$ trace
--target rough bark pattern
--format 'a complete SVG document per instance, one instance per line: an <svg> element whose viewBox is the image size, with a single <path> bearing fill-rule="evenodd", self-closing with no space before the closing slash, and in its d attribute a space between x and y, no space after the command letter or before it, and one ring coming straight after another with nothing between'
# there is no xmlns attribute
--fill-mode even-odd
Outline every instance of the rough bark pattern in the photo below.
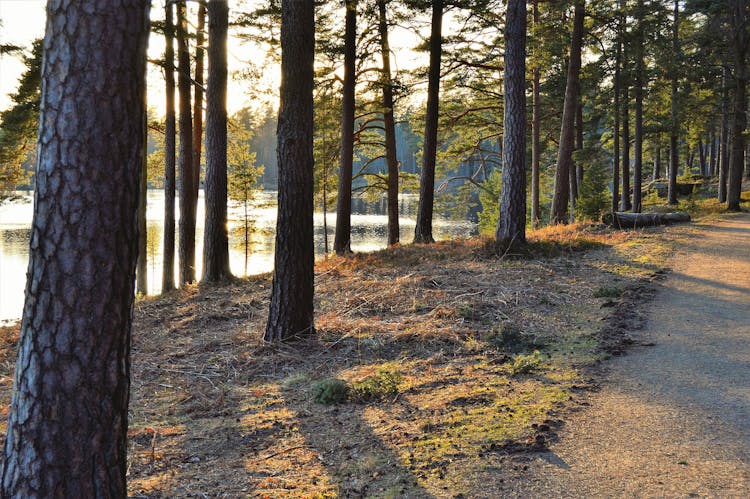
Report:
<svg viewBox="0 0 750 499"><path fill-rule="evenodd" d="M506 12L504 71L504 98L503 161L502 184L498 222L495 234L497 243L501 248L525 243L526 209L526 98L525 90L526 62L526 0L508 0Z"/></svg>
<svg viewBox="0 0 750 499"><path fill-rule="evenodd" d="M174 274L175 236L175 188L176 120L175 113L174 42L173 7L172 2L167 2L165 8L165 89L166 101L165 124L164 152L165 158L165 176L164 187L165 195L164 218L163 253L162 284L162 294L175 289Z"/></svg>
<svg viewBox="0 0 750 499"><path fill-rule="evenodd" d="M670 131L670 156L668 186L668 205L677 205L677 172L679 165L678 136L679 129L678 112L678 74L677 61L675 60L671 69L672 74L670 104L670 118L671 122ZM679 27L679 0L675 0L674 4L673 27L673 54L676 60L679 51L679 39L678 35Z"/></svg>
<svg viewBox="0 0 750 499"><path fill-rule="evenodd" d="M636 66L634 86L634 97L635 101L634 118L635 122L634 129L634 158L632 211L637 213L641 212L643 160L643 84L645 70L643 61L644 55L644 4L643 0L639 0L637 4L637 18L635 56L636 62Z"/></svg>
<svg viewBox="0 0 750 499"><path fill-rule="evenodd" d="M750 37L748 33L747 0L737 0L731 3L732 50L734 57L734 68L733 75L735 80L732 119L731 159L728 177L727 200L727 208L731 211L740 211L740 199L742 187L742 178L744 167L745 139L744 135L747 127L747 98L746 94L747 78L747 54Z"/></svg>
<svg viewBox="0 0 750 499"><path fill-rule="evenodd" d="M395 129L393 85L390 62L390 49L388 37L388 26L386 10L386 0L378 0L379 18L379 28L381 56L383 66L381 75L383 88L383 115L385 134L386 161L388 170L387 185L388 244L392 245L398 243L400 238L398 193L399 193L399 167L397 157L396 134Z"/></svg>
<svg viewBox="0 0 750 499"><path fill-rule="evenodd" d="M196 36L195 65L193 111L193 120L192 139L193 157L192 155L193 167L194 209L197 219L197 203L200 184L201 158L203 131L203 111L204 89L204 54L206 7L202 1L198 6Z"/></svg>
<svg viewBox="0 0 750 499"><path fill-rule="evenodd" d="M420 178L420 188L414 242L419 243L430 243L434 242L432 227L434 196L435 170L437 143L439 99L440 70L442 54L442 30L443 0L435 0L432 4L432 18L430 42L430 57L428 81L428 86L422 166Z"/></svg>
<svg viewBox="0 0 750 499"><path fill-rule="evenodd" d="M278 142L279 187L277 228L275 246L275 267L269 317L264 337L265 341L278 341L313 333L313 272L314 264L313 241L313 72L314 50L314 0L282 0L281 46L282 50L282 82L280 90L281 103L277 130Z"/></svg>
<svg viewBox="0 0 750 499"><path fill-rule="evenodd" d="M341 152L339 174L336 224L333 251L338 254L351 253L351 214L354 134L355 96L356 77L355 73L356 51L356 30L357 4L356 0L346 0L346 6L344 48L345 53L342 110Z"/></svg>
<svg viewBox="0 0 750 499"><path fill-rule="evenodd" d="M228 4L226 0L211 0L208 4L209 30L208 69L206 136L205 219L203 255L203 280L209 282L221 281L231 277L229 258L227 223L227 50L228 24Z"/></svg>
<svg viewBox="0 0 750 499"><path fill-rule="evenodd" d="M532 96L532 152L532 159L531 194L532 198L531 207L531 215L532 227L536 229L540 224L540 201L539 197L540 179L540 136L541 114L540 68L538 63L535 63L533 71ZM533 9L533 22L536 27L539 22L539 15L538 0L534 0Z"/></svg>
<svg viewBox="0 0 750 499"><path fill-rule="evenodd" d="M570 197L570 172L573 167L572 154L574 147L574 124L578 91L580 83L579 76L581 65L581 53L583 33L583 25L585 13L585 0L577 0L575 4L574 23L570 52L560 138L555 179L555 190L553 200L551 218L552 223L569 223L568 204Z"/></svg>
<svg viewBox="0 0 750 499"><path fill-rule="evenodd" d="M34 215L31 233L29 270L2 473L2 497L26 498L59 497L126 497L126 442L128 421L130 333L137 248L136 219L144 129L145 56L149 3L145 0L80 0L76 2L52 2L48 3Z"/></svg>
<svg viewBox="0 0 750 499"><path fill-rule="evenodd" d="M653 147L655 148L654 153L653 170L652 177L652 181L655 181L660 178L661 174L661 147L658 143Z"/></svg>
<svg viewBox="0 0 750 499"><path fill-rule="evenodd" d="M710 144L709 167L709 175L713 177L716 175L717 147L716 131L714 125L712 123L710 133Z"/></svg>
<svg viewBox="0 0 750 499"><path fill-rule="evenodd" d="M179 281L181 286L195 281L196 277L195 268L195 241L196 223L195 200L196 194L194 182L193 164L191 97L190 59L187 38L187 22L185 16L185 3L176 3L177 13L178 74L179 86L179 129L180 139L178 159L178 164L180 173L179 194L180 211L179 232Z"/></svg>

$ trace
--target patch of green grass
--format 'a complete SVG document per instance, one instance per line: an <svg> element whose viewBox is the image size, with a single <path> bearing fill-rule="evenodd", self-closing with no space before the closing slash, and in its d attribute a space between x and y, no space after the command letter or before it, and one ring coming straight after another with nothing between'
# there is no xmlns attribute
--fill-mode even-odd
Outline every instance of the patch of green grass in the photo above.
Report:
<svg viewBox="0 0 750 499"><path fill-rule="evenodd" d="M534 350L532 353L527 355L523 354L519 354L514 357L508 368L510 374L515 375L529 373L537 370L542 366L543 358L539 350Z"/></svg>
<svg viewBox="0 0 750 499"><path fill-rule="evenodd" d="M401 380L401 374L397 371L390 369L384 368L379 370L376 374L369 376L360 381L351 383L350 394L351 399L358 402L367 402L381 400L389 396L395 396L399 391L399 384Z"/></svg>

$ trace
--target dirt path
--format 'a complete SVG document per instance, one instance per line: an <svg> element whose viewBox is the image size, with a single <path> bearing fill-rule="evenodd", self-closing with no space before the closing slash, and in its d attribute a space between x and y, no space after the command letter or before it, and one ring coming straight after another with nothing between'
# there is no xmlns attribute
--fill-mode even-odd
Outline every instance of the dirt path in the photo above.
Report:
<svg viewBox="0 0 750 499"><path fill-rule="evenodd" d="M505 485L504 496L541 497L750 497L750 217L746 214L701 229L677 254L672 272L651 307L650 318L642 339L653 346L636 348L629 354L610 363L611 371L602 389L590 397L590 406L571 419L549 452L529 461L527 470Z"/></svg>

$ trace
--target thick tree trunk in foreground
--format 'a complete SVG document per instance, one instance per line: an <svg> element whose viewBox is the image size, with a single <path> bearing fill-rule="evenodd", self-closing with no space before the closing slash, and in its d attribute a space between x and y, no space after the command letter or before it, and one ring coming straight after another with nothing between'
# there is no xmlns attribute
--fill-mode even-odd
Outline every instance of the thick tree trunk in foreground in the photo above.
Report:
<svg viewBox="0 0 750 499"><path fill-rule="evenodd" d="M128 422L130 334L137 249L136 214L144 133L145 64L149 1L84 0L48 4L37 177L29 268L2 474L2 498L68 497L126 497L126 443Z"/></svg>
<svg viewBox="0 0 750 499"><path fill-rule="evenodd" d="M585 0L577 0L575 4L574 24L570 52L560 140L555 179L555 189L552 207L551 223L569 223L568 205L570 196L570 171L573 167L572 154L574 147L574 124L578 91L580 83L579 76L581 65L581 54L585 8Z"/></svg>
<svg viewBox="0 0 750 499"><path fill-rule="evenodd" d="M280 90L281 104L277 129L279 177L278 212L275 248L275 264L269 317L264 337L265 341L279 341L313 333L313 291L314 269L313 229L313 86L314 38L314 0L282 0L281 46L282 50L282 82Z"/></svg>
<svg viewBox="0 0 750 499"><path fill-rule="evenodd" d="M416 222L414 242L419 243L430 243L434 242L432 227L437 140L439 109L439 92L442 46L442 30L443 0L434 0L432 4L432 19L430 43L430 60L428 82L428 87L422 167L421 172L418 210Z"/></svg>
<svg viewBox="0 0 750 499"><path fill-rule="evenodd" d="M346 8L344 47L345 53L342 110L341 148L335 233L333 251L338 254L351 253L351 213L354 135L355 93L356 78L355 74L356 50L356 30L357 4L356 0L346 0L345 4Z"/></svg>
<svg viewBox="0 0 750 499"><path fill-rule="evenodd" d="M385 132L385 144L387 168L388 172L387 183L388 246L398 243L400 238L398 193L399 193L399 169L397 155L394 109L393 85L390 62L390 48L388 38L388 27L386 11L386 0L378 0L379 18L379 28L381 57L383 66L382 71L383 99L383 116Z"/></svg>
<svg viewBox="0 0 750 499"><path fill-rule="evenodd" d="M614 104L613 157L613 182L611 212L617 212L619 205L620 171L620 95L621 73L622 43L621 39L622 33L622 17L618 21L618 38L616 51L615 70L613 85Z"/></svg>
<svg viewBox="0 0 750 499"><path fill-rule="evenodd" d="M508 0L506 14L504 70L504 134L502 185L500 200L499 216L495 234L497 245L501 248L525 243L526 211L526 90L526 0Z"/></svg>
<svg viewBox="0 0 750 499"><path fill-rule="evenodd" d="M185 3L176 3L177 13L178 74L179 86L179 129L180 139L178 161L180 175L179 192L180 213L179 232L179 282L181 287L196 280L195 263L195 241L196 223L195 200L196 192L194 171L192 139L191 90L192 85L190 74L190 60L187 39L187 22L185 16Z"/></svg>
<svg viewBox="0 0 750 499"><path fill-rule="evenodd" d="M227 47L228 25L228 4L226 0L210 0L208 4L209 32L208 64L209 68L207 93L206 142L205 221L203 255L203 281L216 282L231 278L229 259L227 223Z"/></svg>
<svg viewBox="0 0 750 499"><path fill-rule="evenodd" d="M750 37L748 33L747 0L737 0L731 3L732 34L732 49L734 57L734 72L735 88L733 104L732 123L731 158L728 178L727 201L727 209L731 211L741 211L740 202L744 164L745 142L745 134L747 126L747 98L746 94L747 80L747 54Z"/></svg>
<svg viewBox="0 0 750 499"><path fill-rule="evenodd" d="M176 139L176 123L174 99L175 95L174 62L174 46L173 3L167 2L165 9L165 83L166 105L164 149L165 163L165 175L164 188L165 194L163 248L162 289L162 294L175 289L174 276L175 232L175 200L176 180L175 169Z"/></svg>

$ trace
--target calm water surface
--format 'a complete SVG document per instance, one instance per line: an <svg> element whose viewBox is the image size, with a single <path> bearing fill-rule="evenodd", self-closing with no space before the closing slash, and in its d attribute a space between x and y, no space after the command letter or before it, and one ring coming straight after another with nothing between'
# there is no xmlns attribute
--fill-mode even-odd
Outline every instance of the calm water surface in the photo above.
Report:
<svg viewBox="0 0 750 499"><path fill-rule="evenodd" d="M21 200L0 205L0 323L18 320L22 312L28 260L28 245L33 209L32 195L24 195ZM274 237L276 218L276 193L268 191L260 193L249 208L247 217L250 225L247 262L245 258L244 206L232 204L229 209L230 249L230 266L234 275L252 275L271 271L273 267ZM370 251L385 248L387 239L385 207L384 203L366 203L356 199L353 204L352 229L352 249L359 252ZM161 285L164 193L160 190L150 190L148 196L147 222L148 230L148 241L147 252L149 293L159 293ZM468 236L474 229L474 224L466 221L452 221L436 218L433 223L436 238L443 239ZM401 198L401 240L407 242L413 239L417 201L415 196L406 195ZM197 245L196 256L197 275L201 276L204 211L203 196L201 191L198 207ZM324 255L323 213L314 213L316 254ZM328 213L327 218L329 241L329 248L333 243L335 214Z"/></svg>

